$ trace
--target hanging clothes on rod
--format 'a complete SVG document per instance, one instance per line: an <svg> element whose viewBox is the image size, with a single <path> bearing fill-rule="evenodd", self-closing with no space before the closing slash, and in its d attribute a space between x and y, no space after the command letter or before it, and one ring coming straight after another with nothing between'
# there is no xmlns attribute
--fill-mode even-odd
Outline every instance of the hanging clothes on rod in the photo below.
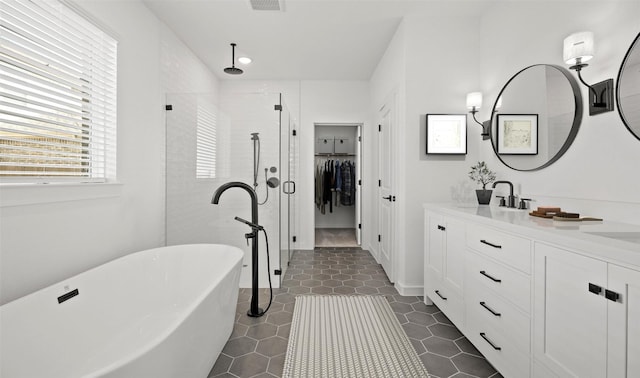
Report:
<svg viewBox="0 0 640 378"><path fill-rule="evenodd" d="M329 213L333 213L333 206L351 206L355 205L355 192L356 188L355 183L355 164L348 160L343 161L330 159L327 157L316 160L315 183L315 199L316 207L320 210L321 214L326 214L328 206Z"/></svg>

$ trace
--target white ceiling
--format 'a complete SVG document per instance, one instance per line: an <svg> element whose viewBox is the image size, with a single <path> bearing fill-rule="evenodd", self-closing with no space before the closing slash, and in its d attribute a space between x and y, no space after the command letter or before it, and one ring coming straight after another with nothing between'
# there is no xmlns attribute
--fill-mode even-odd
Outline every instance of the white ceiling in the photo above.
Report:
<svg viewBox="0 0 640 378"><path fill-rule="evenodd" d="M142 0L146 5L179 36L204 63L222 80L369 80L404 15L435 12L444 7L454 7L462 12L468 12L486 7L487 3L482 1L416 0L284 0L284 11L253 11L248 0ZM223 74L223 68L231 65L231 42L237 43L236 56L246 55L254 60L249 66L236 65L245 71L244 75L234 76ZM443 38L434 34L433 38Z"/></svg>

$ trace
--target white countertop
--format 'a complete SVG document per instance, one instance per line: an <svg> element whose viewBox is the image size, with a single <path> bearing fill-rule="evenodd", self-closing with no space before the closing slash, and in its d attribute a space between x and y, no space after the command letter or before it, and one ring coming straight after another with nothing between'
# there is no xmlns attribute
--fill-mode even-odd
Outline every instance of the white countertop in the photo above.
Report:
<svg viewBox="0 0 640 378"><path fill-rule="evenodd" d="M545 242L586 254L604 261L611 262L640 270L640 226L610 221L558 221L528 215L531 210L509 209L487 205L479 205L463 207L452 203L427 203L422 206L429 209L456 216L509 232L517 233L540 242Z"/></svg>

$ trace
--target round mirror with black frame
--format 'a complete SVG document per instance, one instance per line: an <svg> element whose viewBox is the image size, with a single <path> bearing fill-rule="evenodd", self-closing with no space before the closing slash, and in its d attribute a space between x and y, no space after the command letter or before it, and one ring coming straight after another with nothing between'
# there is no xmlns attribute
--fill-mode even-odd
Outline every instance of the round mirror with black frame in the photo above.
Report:
<svg viewBox="0 0 640 378"><path fill-rule="evenodd" d="M618 106L618 111L622 120L625 125L634 136L640 140L640 32L635 38L628 50L620 67L617 80L616 90L616 94Z"/></svg>
<svg viewBox="0 0 640 378"><path fill-rule="evenodd" d="M536 64L523 69L510 78L501 91L493 108L491 120L491 139L495 154L506 166L519 171L533 171L545 168L557 161L568 149L577 134L581 123L583 111L582 98L579 85L571 73L563 67L546 64Z"/></svg>

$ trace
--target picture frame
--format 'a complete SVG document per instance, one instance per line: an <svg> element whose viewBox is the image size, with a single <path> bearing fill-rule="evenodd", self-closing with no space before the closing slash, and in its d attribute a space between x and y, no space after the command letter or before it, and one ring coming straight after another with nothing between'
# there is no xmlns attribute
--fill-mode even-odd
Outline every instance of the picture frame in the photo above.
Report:
<svg viewBox="0 0 640 378"><path fill-rule="evenodd" d="M538 155L538 114L497 114L497 121L496 137L497 143L497 153L501 155Z"/></svg>
<svg viewBox="0 0 640 378"><path fill-rule="evenodd" d="M467 155L467 114L426 114L426 154L456 155Z"/></svg>

